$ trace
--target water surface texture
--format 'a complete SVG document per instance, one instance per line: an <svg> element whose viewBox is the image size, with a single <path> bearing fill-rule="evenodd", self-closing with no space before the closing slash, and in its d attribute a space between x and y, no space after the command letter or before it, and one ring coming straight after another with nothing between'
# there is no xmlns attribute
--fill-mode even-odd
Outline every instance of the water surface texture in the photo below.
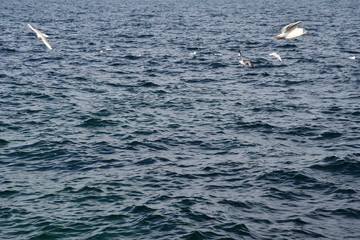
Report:
<svg viewBox="0 0 360 240"><path fill-rule="evenodd" d="M192 239L360 239L360 34L359 29L360 9L356 0L334 1L280 1L210 0L206 1L116 0L45 1L14 0L2 2L0 10L0 195L0 239ZM299 21L311 33L292 40L278 40L274 38L286 24ZM27 25L29 23L47 34L54 49L50 51ZM238 48L255 64L255 68L239 66ZM282 63L268 54L275 51L281 55Z"/></svg>

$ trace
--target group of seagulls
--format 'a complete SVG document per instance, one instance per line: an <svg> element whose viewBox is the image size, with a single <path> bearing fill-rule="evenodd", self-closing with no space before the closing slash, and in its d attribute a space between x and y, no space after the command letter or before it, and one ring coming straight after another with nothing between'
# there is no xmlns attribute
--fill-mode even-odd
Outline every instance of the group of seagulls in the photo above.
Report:
<svg viewBox="0 0 360 240"><path fill-rule="evenodd" d="M304 35L302 34L306 34L310 33L303 28L299 28L298 26L301 22L302 21L297 21L297 22L289 24L282 28L281 33L275 37L279 40L282 39L292 39ZM53 49L48 40L47 39L49 36L41 32L30 24L28 24L28 27L36 33L36 37L41 39L47 47L51 50ZM242 54L240 50L238 50L239 54L237 55L241 57L239 64L244 67L247 63L250 67L255 67L255 65L249 60L244 60L243 54ZM276 57L281 63L282 60L279 54L275 52L273 52L268 55ZM191 55L196 55L197 53L196 51L188 53ZM357 58L354 56L350 56L349 59L354 60ZM106 51L110 51L113 49L106 49ZM104 53L104 51L100 51L100 53Z"/></svg>
<svg viewBox="0 0 360 240"><path fill-rule="evenodd" d="M283 39L290 39L298 37L304 34L310 33L303 28L299 28L298 26L301 22L302 21L297 21L297 22L289 24L282 28L281 33L274 38L277 38L278 40ZM252 67L255 67L253 63L252 62L248 60L244 61L243 58L243 56L240 50L238 50L241 60L239 61L240 65L246 66L245 65L247 64ZM279 54L275 52L273 52L268 55L276 57L281 63L282 60Z"/></svg>
<svg viewBox="0 0 360 240"><path fill-rule="evenodd" d="M289 24L282 28L281 33L274 38L277 38L278 40L283 39L290 39L298 37L304 35L302 34L306 34L310 33L303 28L299 28L298 26L301 22L302 21L297 21L297 22ZM239 53L240 58L241 56L241 61L240 59L239 64L244 66L247 64L252 67L255 67L253 63L252 62L248 60L245 61L244 62L242 53L238 49ZM281 63L282 60L279 54L275 52L273 52L268 55L276 57ZM347 57L351 60L355 60L356 58L356 56L349 56L351 57Z"/></svg>

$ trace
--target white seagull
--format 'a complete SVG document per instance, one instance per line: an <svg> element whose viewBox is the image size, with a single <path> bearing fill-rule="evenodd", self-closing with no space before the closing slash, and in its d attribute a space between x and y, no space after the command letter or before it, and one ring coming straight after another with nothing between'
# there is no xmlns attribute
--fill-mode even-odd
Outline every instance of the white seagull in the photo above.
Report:
<svg viewBox="0 0 360 240"><path fill-rule="evenodd" d="M244 61L243 58L243 56L240 50L238 50L239 54L239 55L241 58L242 59L238 62L242 65L246 65L247 64L252 67L255 67L253 63L251 61L247 60Z"/></svg>
<svg viewBox="0 0 360 240"><path fill-rule="evenodd" d="M348 57L350 60L355 60L356 58L356 56L352 56Z"/></svg>
<svg viewBox="0 0 360 240"><path fill-rule="evenodd" d="M301 22L302 21L298 21L298 22L290 24L282 28L281 32L282 33L275 37L279 40L282 39L290 39L298 37L306 33L310 33L303 28L298 28L298 26Z"/></svg>
<svg viewBox="0 0 360 240"><path fill-rule="evenodd" d="M268 55L276 57L281 63L282 60L279 54L275 52L271 53Z"/></svg>
<svg viewBox="0 0 360 240"><path fill-rule="evenodd" d="M29 28L33 30L36 34L37 39L38 38L41 38L45 45L51 50L52 50L52 46L50 44L47 39L48 36L49 38L49 36L43 33L42 33L31 25L29 24L28 23Z"/></svg>

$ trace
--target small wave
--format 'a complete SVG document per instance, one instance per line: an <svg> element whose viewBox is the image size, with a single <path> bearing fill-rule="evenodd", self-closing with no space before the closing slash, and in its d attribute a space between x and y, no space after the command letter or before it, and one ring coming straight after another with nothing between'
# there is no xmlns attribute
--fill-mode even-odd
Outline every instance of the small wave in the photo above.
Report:
<svg viewBox="0 0 360 240"><path fill-rule="evenodd" d="M315 140L324 140L338 138L342 136L342 134L338 132L323 132L325 133L321 133L320 136L316 137Z"/></svg>
<svg viewBox="0 0 360 240"><path fill-rule="evenodd" d="M251 209L253 206L254 205L249 202L236 201L230 200L224 199L226 200L222 200L218 203L222 204L229 205L236 208L245 209Z"/></svg>
<svg viewBox="0 0 360 240"><path fill-rule="evenodd" d="M224 68L228 66L227 64L219 63L211 63L210 65L211 67L216 69L217 68Z"/></svg>
<svg viewBox="0 0 360 240"><path fill-rule="evenodd" d="M141 87L158 87L159 85L155 83L146 81L142 82L138 85Z"/></svg>
<svg viewBox="0 0 360 240"><path fill-rule="evenodd" d="M94 116L105 117L112 115L112 113L107 109L102 109L92 114L96 115Z"/></svg>
<svg viewBox="0 0 360 240"><path fill-rule="evenodd" d="M356 116L360 116L360 111L355 111L351 113L352 115Z"/></svg>
<svg viewBox="0 0 360 240"><path fill-rule="evenodd" d="M89 79L85 77L81 76L77 76L73 78L73 80L78 81L82 81L86 82L90 80Z"/></svg>
<svg viewBox="0 0 360 240"><path fill-rule="evenodd" d="M301 173L297 171L277 170L267 173L263 174L257 178L259 180L263 180L270 181L277 184L283 184L283 183L287 184L291 183L292 184L298 185L312 183L312 184L317 183L317 180L311 177Z"/></svg>
<svg viewBox="0 0 360 240"><path fill-rule="evenodd" d="M216 79L208 78L193 78L189 79L181 79L188 83L205 83L214 82L218 81Z"/></svg>
<svg viewBox="0 0 360 240"><path fill-rule="evenodd" d="M342 108L337 106L333 106L328 108L327 109L322 111L322 113L329 114L338 113L336 112L340 112L344 109Z"/></svg>
<svg viewBox="0 0 360 240"><path fill-rule="evenodd" d="M36 98L42 99L46 99L53 100L53 98L49 95L42 93L35 92L31 91L27 91L29 92L25 92L21 95L28 96L32 96Z"/></svg>
<svg viewBox="0 0 360 240"><path fill-rule="evenodd" d="M340 208L342 209L337 209L330 212L335 215L340 215L349 218L356 219L360 219L360 209L348 208Z"/></svg>
<svg viewBox="0 0 360 240"><path fill-rule="evenodd" d="M157 162L155 159L151 158L148 158L141 160L135 163L137 165L151 165Z"/></svg>
<svg viewBox="0 0 360 240"><path fill-rule="evenodd" d="M317 233L313 231L301 229L292 229L292 233L293 232L297 233L297 235L299 234L303 235L304 238L323 238L327 239L325 238L328 238L323 235L319 233Z"/></svg>
<svg viewBox="0 0 360 240"><path fill-rule="evenodd" d="M323 208L319 208L315 210L310 214L313 215L318 216L329 217L329 215L334 215L341 216L346 218L355 219L360 219L360 209L348 208L329 209Z"/></svg>
<svg viewBox="0 0 360 240"><path fill-rule="evenodd" d="M31 238L27 238L30 240L43 239L55 239L59 237L59 235L58 234L46 233L38 233L34 234ZM44 229L44 231L48 231L49 229L54 230L53 227L49 227L46 229ZM60 231L64 231L64 229L62 228L57 229Z"/></svg>
<svg viewBox="0 0 360 240"><path fill-rule="evenodd" d="M160 145L145 141L144 142L140 142L135 140L136 141L134 141L127 143L125 148L128 150L137 150L138 148L142 148L144 146L148 147L149 149L160 150L166 150L168 149L164 146Z"/></svg>
<svg viewBox="0 0 360 240"><path fill-rule="evenodd" d="M211 231L204 231L196 230L198 231L193 231L193 232L184 236L184 239L189 240L198 240L209 239L213 239L213 238L218 236L217 234Z"/></svg>
<svg viewBox="0 0 360 240"><path fill-rule="evenodd" d="M134 206L125 208L123 211L131 213L140 214L144 214L154 212L155 210L145 205L136 205Z"/></svg>
<svg viewBox="0 0 360 240"><path fill-rule="evenodd" d="M334 192L334 193L339 194L343 194L350 195L355 194L358 192L352 189L336 189Z"/></svg>
<svg viewBox="0 0 360 240"><path fill-rule="evenodd" d="M247 236L252 237L252 234L251 234L249 229L245 224L241 223L240 224L236 223L228 223L220 225L220 229L230 233L234 233L239 236Z"/></svg>
<svg viewBox="0 0 360 240"><path fill-rule="evenodd" d="M102 127L118 125L116 124L118 123L112 120L104 120L96 118L93 118L86 120L81 124L80 123L79 127L91 128Z"/></svg>
<svg viewBox="0 0 360 240"><path fill-rule="evenodd" d="M300 218L289 218L282 220L278 220L277 223L293 223L297 225L305 225L310 223L308 222L307 222L304 220Z"/></svg>
<svg viewBox="0 0 360 240"><path fill-rule="evenodd" d="M10 77L8 75L1 73L0 74L0 78L5 78Z"/></svg>
<svg viewBox="0 0 360 240"><path fill-rule="evenodd" d="M287 130L283 132L284 134L296 136L316 136L316 132L314 132L318 129L315 127L299 126L301 127L294 127Z"/></svg>
<svg viewBox="0 0 360 240"><path fill-rule="evenodd" d="M242 122L237 123L241 128L246 129L262 129L264 131L269 131L275 129L275 126L269 125L271 124L264 123L260 121L250 122L244 122L240 121Z"/></svg>
<svg viewBox="0 0 360 240"><path fill-rule="evenodd" d="M20 192L13 190L2 190L4 191L0 191L0 198L7 198L12 196Z"/></svg>
<svg viewBox="0 0 360 240"><path fill-rule="evenodd" d="M115 63L111 63L110 66L117 67L118 66L122 66L126 64L122 62L113 62Z"/></svg>
<svg viewBox="0 0 360 240"><path fill-rule="evenodd" d="M87 194L92 193L102 193L103 191L101 189L94 187L85 186L74 192L75 193L79 193L83 194L83 193Z"/></svg>
<svg viewBox="0 0 360 240"><path fill-rule="evenodd" d="M132 60L136 60L142 57L138 55L127 55L126 54L125 59Z"/></svg>
<svg viewBox="0 0 360 240"><path fill-rule="evenodd" d="M288 49L286 48L292 49L297 48L297 45L293 44L286 44L279 46L279 48L283 48Z"/></svg>
<svg viewBox="0 0 360 240"><path fill-rule="evenodd" d="M105 216L100 220L103 221L109 221L114 222L114 221L116 222L121 221L121 222L127 218L127 216L122 214L111 214L106 216Z"/></svg>
<svg viewBox="0 0 360 240"><path fill-rule="evenodd" d="M17 50L13 48L2 48L1 47L0 52L16 52Z"/></svg>
<svg viewBox="0 0 360 240"><path fill-rule="evenodd" d="M271 112L269 113L276 112L283 112L283 109L269 106L270 107L264 106L262 107L255 107L251 109L252 111L257 112Z"/></svg>
<svg viewBox="0 0 360 240"><path fill-rule="evenodd" d="M246 45L250 45L250 46L254 45L258 45L262 43L258 41L249 40L246 40L245 44L246 42Z"/></svg>
<svg viewBox="0 0 360 240"><path fill-rule="evenodd" d="M3 139L0 139L0 147L2 147L8 144L9 142ZM0 125L1 127L1 123Z"/></svg>
<svg viewBox="0 0 360 240"><path fill-rule="evenodd" d="M324 158L321 162L310 166L310 168L314 169L319 170L350 175L359 176L360 174L360 163L359 158L360 154L350 154L343 158L338 157L336 156L332 156Z"/></svg>
<svg viewBox="0 0 360 240"><path fill-rule="evenodd" d="M264 196L266 197L278 199L283 200L289 201L288 200L296 201L310 198L311 196L306 194L302 192L299 192L287 190L282 190L278 188L273 187L272 186Z"/></svg>
<svg viewBox="0 0 360 240"><path fill-rule="evenodd" d="M188 218L197 222L199 222L215 220L214 218L202 212L193 210L189 207L182 207L181 210L182 213Z"/></svg>
<svg viewBox="0 0 360 240"><path fill-rule="evenodd" d="M138 35L137 38L152 38L155 36L152 34L141 34L143 35Z"/></svg>

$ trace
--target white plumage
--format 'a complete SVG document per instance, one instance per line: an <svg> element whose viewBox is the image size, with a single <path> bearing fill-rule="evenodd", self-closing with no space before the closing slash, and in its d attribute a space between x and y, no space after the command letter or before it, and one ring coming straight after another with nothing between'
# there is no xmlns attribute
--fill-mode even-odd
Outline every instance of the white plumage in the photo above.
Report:
<svg viewBox="0 0 360 240"><path fill-rule="evenodd" d="M278 39L290 39L298 37L306 33L309 33L303 28L298 28L298 25L302 22L300 21L293 23L286 26L282 28L282 33L275 37Z"/></svg>
<svg viewBox="0 0 360 240"><path fill-rule="evenodd" d="M246 65L247 64L252 67L255 67L253 63L251 61L247 60L244 61L243 58L243 56L240 50L238 50L239 54L239 55L241 58L242 59L238 62L242 65Z"/></svg>
<svg viewBox="0 0 360 240"><path fill-rule="evenodd" d="M282 60L279 54L275 52L271 53L268 55L276 57L281 63Z"/></svg>
<svg viewBox="0 0 360 240"><path fill-rule="evenodd" d="M47 35L42 33L31 25L29 24L28 23L29 28L33 30L36 34L37 39L38 38L41 38L45 45L51 50L52 50L52 46L50 44L47 39L47 37L50 37Z"/></svg>

